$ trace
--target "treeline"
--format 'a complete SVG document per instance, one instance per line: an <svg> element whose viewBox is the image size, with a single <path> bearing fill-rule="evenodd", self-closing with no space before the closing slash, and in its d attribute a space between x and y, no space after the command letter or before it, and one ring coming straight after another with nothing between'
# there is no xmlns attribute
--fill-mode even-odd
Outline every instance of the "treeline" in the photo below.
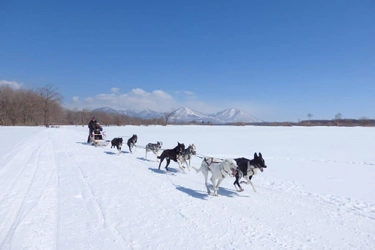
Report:
<svg viewBox="0 0 375 250"><path fill-rule="evenodd" d="M0 88L0 126L40 126L42 125L48 127L52 125L87 125L92 116L96 116L101 124L106 125L147 125L151 124L160 125L165 125L166 121L163 118L147 120L127 116L119 114L110 114L102 112L93 113L88 110L70 110L66 109L61 105L62 97L53 86L49 85L36 90L18 89L14 89L6 85L2 85Z"/></svg>
<svg viewBox="0 0 375 250"><path fill-rule="evenodd" d="M61 116L63 109L60 104L62 97L51 85L37 90L20 89L16 90L6 85L2 85L0 88L0 125L10 126L15 125L48 125L52 120L58 122L60 121Z"/></svg>
<svg viewBox="0 0 375 250"><path fill-rule="evenodd" d="M334 119L332 120L304 120L299 122L298 125L303 126L343 126L347 127L360 126L368 126L370 127L375 126L375 120L373 119Z"/></svg>
<svg viewBox="0 0 375 250"><path fill-rule="evenodd" d="M122 126L125 125L165 125L166 121L162 118L148 119L143 119L135 117L132 117L120 114L113 114L102 112L92 112L87 110L77 111L66 110L65 115L65 119L63 123L58 123L56 124L69 125L87 125L93 116L95 116L97 120L100 124L105 126L110 125Z"/></svg>

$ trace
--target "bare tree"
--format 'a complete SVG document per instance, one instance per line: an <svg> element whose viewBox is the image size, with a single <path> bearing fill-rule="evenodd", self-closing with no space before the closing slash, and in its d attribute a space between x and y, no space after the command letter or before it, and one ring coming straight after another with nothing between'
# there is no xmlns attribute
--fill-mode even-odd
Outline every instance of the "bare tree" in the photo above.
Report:
<svg viewBox="0 0 375 250"><path fill-rule="evenodd" d="M15 94L15 91L10 87L6 85L4 86L0 86L0 124L3 125L15 125L11 123L14 117L14 107L13 103Z"/></svg>
<svg viewBox="0 0 375 250"><path fill-rule="evenodd" d="M43 117L44 125L48 127L50 124L51 111L58 106L60 106L60 103L62 99L62 96L58 93L56 88L51 85L47 85L44 87L39 89L38 92L41 98L42 109L43 113Z"/></svg>
<svg viewBox="0 0 375 250"><path fill-rule="evenodd" d="M30 90L22 90L19 92L20 98L19 102L23 104L22 105L19 110L20 114L20 121L21 125L36 125L41 124L42 120L38 117L40 117L40 110L39 110L41 106L40 103L40 98L38 94Z"/></svg>
<svg viewBox="0 0 375 250"><path fill-rule="evenodd" d="M335 116L335 120L341 120L342 118L342 114L341 113L337 113Z"/></svg>
<svg viewBox="0 0 375 250"><path fill-rule="evenodd" d="M309 113L307 114L307 115L309 119L310 121L313 116L311 113Z"/></svg>
<svg viewBox="0 0 375 250"><path fill-rule="evenodd" d="M7 93L8 89L6 86L0 86L0 125L7 125L7 118L8 116L6 108L9 104L7 103L9 102L7 96L6 91Z"/></svg>
<svg viewBox="0 0 375 250"><path fill-rule="evenodd" d="M171 112L165 112L164 115L165 121L165 125L168 125L168 123L170 119L173 115L173 111L169 111Z"/></svg>

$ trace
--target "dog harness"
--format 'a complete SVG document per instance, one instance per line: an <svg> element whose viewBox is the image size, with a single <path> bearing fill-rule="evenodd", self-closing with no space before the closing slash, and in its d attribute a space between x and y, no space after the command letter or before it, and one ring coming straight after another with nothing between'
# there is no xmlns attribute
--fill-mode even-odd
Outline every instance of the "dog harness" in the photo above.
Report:
<svg viewBox="0 0 375 250"><path fill-rule="evenodd" d="M227 171L223 168L221 168L221 172L222 178L226 178L224 177L229 174L229 171ZM222 172L223 170L226 174L225 176Z"/></svg>
<svg viewBox="0 0 375 250"><path fill-rule="evenodd" d="M250 168L253 176L254 174L255 176L255 172L254 169L257 168L258 168L260 167L256 165L253 160L250 160L250 166L253 166L254 168ZM246 176L249 171L247 169L245 176Z"/></svg>
<svg viewBox="0 0 375 250"><path fill-rule="evenodd" d="M224 168L220 167L220 171L222 178L225 178L226 175L230 175L230 171L226 171ZM211 162L207 162L209 161L207 160L212 158L204 158L205 163L208 165L208 167L207 165L209 171L213 171L210 169L210 165L213 163L222 163L220 162L216 162L212 160ZM236 171L238 170L231 169L233 174L234 173L238 172ZM223 175L223 170L226 173L224 174ZM233 176L235 174L231 175Z"/></svg>

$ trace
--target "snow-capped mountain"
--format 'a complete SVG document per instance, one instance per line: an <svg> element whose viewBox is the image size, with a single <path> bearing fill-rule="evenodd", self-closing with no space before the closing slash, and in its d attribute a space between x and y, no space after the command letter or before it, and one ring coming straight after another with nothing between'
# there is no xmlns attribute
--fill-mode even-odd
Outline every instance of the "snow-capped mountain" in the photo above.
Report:
<svg viewBox="0 0 375 250"><path fill-rule="evenodd" d="M239 110L234 108L231 108L224 110L214 115L214 117L218 119L223 121L232 123L233 122L242 122L247 123L262 122L262 121L256 118L241 110Z"/></svg>
<svg viewBox="0 0 375 250"><path fill-rule="evenodd" d="M189 123L187 122L206 123L218 124L235 123L239 122L248 123L253 123L262 122L262 121L239 109L231 108L224 110L215 114L208 115L191 109L186 107L182 107L169 113L169 119L168 119L170 123ZM162 118L166 115L162 112L158 112L148 109L140 111L132 110L115 110L111 108L107 107L101 107L103 108L98 108L92 111L95 112L116 113L138 118L147 119Z"/></svg>
<svg viewBox="0 0 375 250"><path fill-rule="evenodd" d="M111 114L117 114L120 112L117 110L113 109L109 107L100 107L102 108L98 108L91 111L94 112L101 112Z"/></svg>
<svg viewBox="0 0 375 250"><path fill-rule="evenodd" d="M220 120L219 120L214 117L207 115L197 111L195 111L186 107L182 107L172 112L170 115L169 121L174 122L198 122L196 123L209 122L215 124L219 124L224 122Z"/></svg>
<svg viewBox="0 0 375 250"><path fill-rule="evenodd" d="M138 117L138 111L132 110L118 110L118 113L131 117Z"/></svg>
<svg viewBox="0 0 375 250"><path fill-rule="evenodd" d="M158 118L164 117L164 114L159 112L154 111L149 109L146 109L138 112L138 117L145 119L149 119Z"/></svg>

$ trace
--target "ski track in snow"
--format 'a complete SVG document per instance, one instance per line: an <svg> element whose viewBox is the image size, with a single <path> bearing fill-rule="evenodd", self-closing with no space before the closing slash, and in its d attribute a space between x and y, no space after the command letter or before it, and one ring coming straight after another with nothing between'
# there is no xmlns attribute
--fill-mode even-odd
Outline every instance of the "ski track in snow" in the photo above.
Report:
<svg viewBox="0 0 375 250"><path fill-rule="evenodd" d="M55 129L44 129L20 143L15 144L13 149L2 158L0 168L0 221L0 249L245 249L250 247L254 249L371 249L375 244L375 203L342 196L307 191L300 183L267 176L267 171L273 172L271 163L281 165L283 161L298 165L302 162L325 164L330 166L350 164L371 167L375 165L370 161L335 160L312 158L284 157L265 155L268 167L263 173L258 173L252 180L258 191L253 192L251 187L244 184L245 192L236 192L233 186L234 178L226 178L220 187L218 197L207 195L203 175L192 170L181 171L176 163L171 161L169 174L165 170L165 160L159 171L155 155L151 153L145 160L142 140L132 155L124 144L121 155L109 147L93 147L80 142L76 138L86 138L86 129L70 127ZM198 142L195 137L194 142L197 148L210 149L205 138ZM220 158L233 158L235 153L228 155L214 152L213 156ZM200 166L201 159L193 156L192 166ZM181 127L176 126L169 129L179 131ZM327 181L336 181L333 177ZM172 146L176 139L171 139ZM147 128L142 128L145 134ZM188 132L185 141L189 138Z"/></svg>
<svg viewBox="0 0 375 250"><path fill-rule="evenodd" d="M49 213L48 208L54 209L54 201L50 199L53 194L54 186L54 172L50 168L49 163L51 162L52 150L49 149L50 146L47 140L39 140L35 143L34 141L21 147L16 153L11 152L14 156L10 162L6 165L1 174L1 178L6 189L1 198L1 206L8 210L1 210L2 223L0 236L1 248L6 249L12 247L20 249L27 247L32 248L38 248L41 246L52 247L50 239L51 226L54 214ZM43 213L34 213L40 207ZM41 234L46 237L37 237ZM34 220L39 221L36 224ZM22 154L18 152L26 152ZM18 245L22 243L26 245Z"/></svg>
<svg viewBox="0 0 375 250"><path fill-rule="evenodd" d="M56 162L58 162L59 208L59 225L57 230L59 234L57 241L58 248L66 249L79 248L85 249L86 248L110 249L117 248L125 248L127 244L113 225L107 223L102 205L99 197L96 196L86 174L82 171L80 160L76 159L73 153L77 148L71 149L68 141L64 139L65 135L61 133L61 137L57 140L59 148L56 153ZM82 238L91 239L87 241L82 241Z"/></svg>

